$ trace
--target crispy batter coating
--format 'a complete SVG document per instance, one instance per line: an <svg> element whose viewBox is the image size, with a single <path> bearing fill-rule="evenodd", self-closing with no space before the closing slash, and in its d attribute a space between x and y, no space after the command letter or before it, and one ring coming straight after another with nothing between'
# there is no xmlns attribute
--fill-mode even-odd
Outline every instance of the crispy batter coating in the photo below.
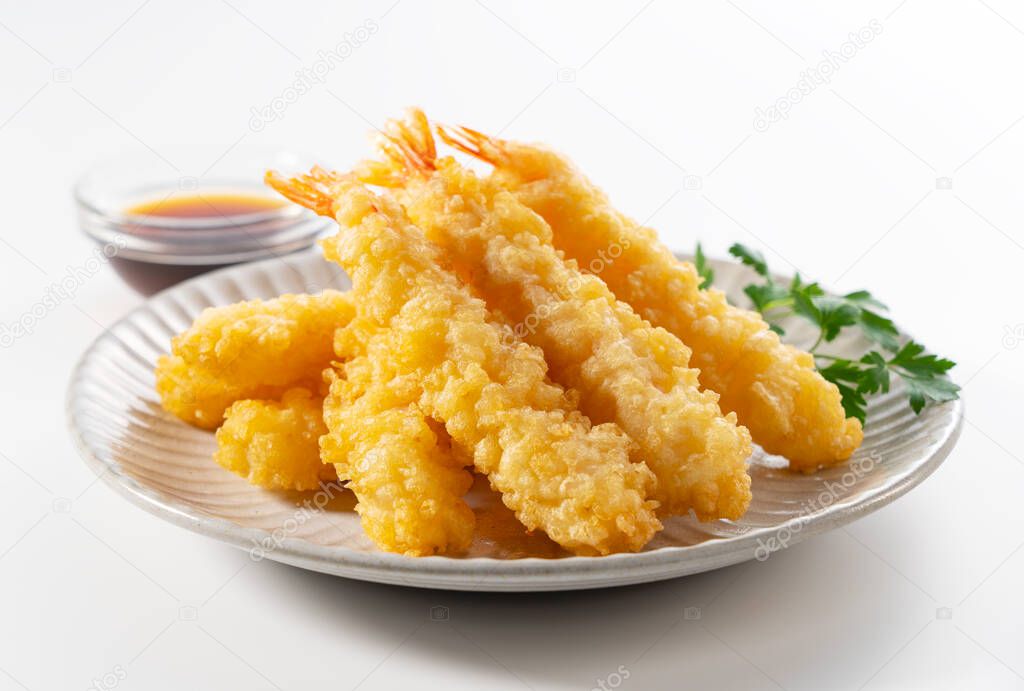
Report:
<svg viewBox="0 0 1024 691"><path fill-rule="evenodd" d="M722 416L715 392L699 390L698 372L688 367L689 349L673 335L642 320L629 305L619 301L599 278L579 272L574 262L564 262L551 243L551 230L545 221L500 186L480 178L448 157L437 162L427 120L416 110L406 122L391 122L384 144L385 164L393 164L392 179L406 178L400 197L412 221L447 252L459 274L467 276L489 305L515 322L515 335L544 350L554 381L580 391L580 408L593 422L615 422L638 444L638 460L645 461L659 480L655 497L666 515L693 511L703 520L741 517L751 498L746 462L751 450L748 430L736 425L736 415ZM378 166L372 179L380 181Z"/></svg>
<svg viewBox="0 0 1024 691"><path fill-rule="evenodd" d="M381 549L413 556L461 553L468 548L473 536L475 516L463 498L472 484L472 475L450 448L450 441L442 426L427 418L416 403L419 388L393 376L387 362L378 362L360 354L344 363L345 377L329 370L330 390L324 404L323 415L329 432L320 440L323 461L333 463L340 477L357 496L357 509L367 534Z"/></svg>
<svg viewBox="0 0 1024 691"><path fill-rule="evenodd" d="M172 340L170 354L161 356L156 367L156 386L164 408L187 422L206 429L214 429L221 424L226 408L239 399L277 399L290 387L301 385L316 391L321 381L321 372L333 358L332 343L334 330L352 318L354 308L347 294L331 289L315 295L285 295L268 301L254 300L203 310L190 328Z"/></svg>
<svg viewBox="0 0 1024 691"><path fill-rule="evenodd" d="M221 466L245 478L251 483L268 489L287 490L312 490L338 478L333 467L320 461L318 438L327 432L322 417L322 399L304 388L294 388L285 392L280 401L268 400L239 400L232 404L225 414L225 421L216 433L217 449L213 457Z"/></svg>
<svg viewBox="0 0 1024 691"><path fill-rule="evenodd" d="M360 316L339 337L339 351L362 350L374 364L392 366L400 379L419 389L419 404L424 413L443 422L454 443L466 451L527 529L541 529L557 542L576 554L597 554L640 549L661 526L654 512L657 503L646 499L646 491L655 481L647 467L629 461L629 439L613 424L592 427L563 390L546 379L546 365L541 350L503 337L503 330L479 300L442 263L442 254L410 223L401 207L387 195L375 196L358 183L315 169L310 176L288 181L268 174L268 181L287 196L322 213L334 213L343 232L324 243L325 255L341 264L352 278Z"/></svg>
<svg viewBox="0 0 1024 691"><path fill-rule="evenodd" d="M680 261L657 239L656 233L615 210L604 193L583 176L567 159L542 147L499 140L465 128L443 129L443 137L455 146L494 165L493 181L514 192L518 199L542 216L552 226L555 246L584 267L598 273L619 299L629 303L645 319L672 332L693 350L693 365L701 370L700 384L720 394L722 408L734 412L760 445L770 452L788 457L791 467L808 471L847 460L864 438L859 421L845 417L838 388L816 372L812 355L780 342L758 313L730 306L719 290L699 290L700 280L692 263Z"/></svg>

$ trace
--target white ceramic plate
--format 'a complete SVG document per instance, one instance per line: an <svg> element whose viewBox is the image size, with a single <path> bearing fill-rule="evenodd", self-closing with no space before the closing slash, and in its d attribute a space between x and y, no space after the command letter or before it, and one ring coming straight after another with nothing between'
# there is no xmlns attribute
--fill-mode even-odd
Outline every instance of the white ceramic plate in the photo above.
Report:
<svg viewBox="0 0 1024 691"><path fill-rule="evenodd" d="M270 492L252 486L213 463L213 434L186 425L162 410L154 390L153 365L174 334L186 328L203 308L242 300L349 286L345 273L312 251L208 273L158 294L100 336L82 357L70 381L67 404L71 432L85 461L104 481L133 503L173 523L248 550L253 560L267 558L309 569L357 579L432 588L493 591L532 591L592 588L654 581L710 570L755 558L762 559L810 536L842 526L893 501L926 478L952 450L962 423L962 402L934 406L915 417L899 389L871 400L864 443L848 465L808 476L780 469L780 460L756 451L751 461L754 500L742 521L700 523L688 517L674 517L643 552L590 558L565 556L542 535L525 536L483 482L476 484L469 497L478 515L478 534L467 557L411 558L378 551L363 533L346 491L335 496ZM751 279L748 270L731 262L714 262L716 285L741 305L745 300L739 288ZM811 331L799 320L787 326L788 338L805 346ZM857 341L839 341L834 351L840 354L859 354Z"/></svg>

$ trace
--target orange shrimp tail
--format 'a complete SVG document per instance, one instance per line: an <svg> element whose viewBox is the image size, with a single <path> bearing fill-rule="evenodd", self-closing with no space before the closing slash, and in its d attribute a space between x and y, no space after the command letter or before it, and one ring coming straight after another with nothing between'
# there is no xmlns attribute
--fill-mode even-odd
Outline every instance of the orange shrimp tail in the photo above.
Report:
<svg viewBox="0 0 1024 691"><path fill-rule="evenodd" d="M343 175L315 166L308 174L286 177L275 171L269 169L265 175L264 182L288 199L314 211L320 215L333 217L336 210L336 188L346 179Z"/></svg>
<svg viewBox="0 0 1024 691"><path fill-rule="evenodd" d="M404 120L390 120L376 140L375 144L383 159L382 161L365 161L356 168L355 175L364 183L389 187L397 187L405 184L412 177L425 177L436 170L437 151L434 138L431 132L430 125L423 111L417 108L410 108Z"/></svg>
<svg viewBox="0 0 1024 691"><path fill-rule="evenodd" d="M439 137L446 143L456 149L476 158L496 166L500 165L507 160L506 144L501 140L464 126L448 126L439 124L435 126Z"/></svg>

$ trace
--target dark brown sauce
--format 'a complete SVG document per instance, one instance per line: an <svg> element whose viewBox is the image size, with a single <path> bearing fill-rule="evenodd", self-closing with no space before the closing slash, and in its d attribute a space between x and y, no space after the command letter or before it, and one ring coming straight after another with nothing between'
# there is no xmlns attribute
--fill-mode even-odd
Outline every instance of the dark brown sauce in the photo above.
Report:
<svg viewBox="0 0 1024 691"><path fill-rule="evenodd" d="M213 193L201 194L197 193L147 201L128 208L126 212L131 215L183 218L216 218L261 213L275 210L284 206L284 202L270 197L255 194L233 193Z"/></svg>

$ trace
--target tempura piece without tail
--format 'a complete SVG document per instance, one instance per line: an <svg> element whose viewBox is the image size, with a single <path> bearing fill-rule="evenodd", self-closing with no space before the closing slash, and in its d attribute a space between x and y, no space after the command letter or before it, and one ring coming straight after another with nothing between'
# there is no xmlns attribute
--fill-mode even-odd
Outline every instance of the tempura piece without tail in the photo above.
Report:
<svg viewBox="0 0 1024 691"><path fill-rule="evenodd" d="M658 479L656 498L665 514L687 513L692 508L701 520L742 517L750 501L750 480L745 465L751 449L748 431L736 425L735 415L721 416L715 392L699 390L697 371L688 367L689 349L675 336L642 320L626 303L619 302L599 278L579 272L574 262L564 262L551 243L551 230L544 220L504 189L462 167L451 158L436 160L428 123L422 113L414 110L407 121L390 123L382 147L386 160L371 168L371 179L380 183L383 166L390 166L388 179L403 180L400 197L412 221L447 252L458 273L468 277L487 304L515 322L515 335L543 350L555 381L580 392L580 409L595 422L616 422L638 445L637 459L646 463Z"/></svg>
<svg viewBox="0 0 1024 691"><path fill-rule="evenodd" d="M415 401L419 389L393 377L386 362L374 362L363 354L345 361L343 377L329 369L330 392L324 402L323 417L329 431L321 440L322 459L333 464L341 478L359 499L356 508L365 531L379 548L412 556L463 553L469 546L474 532L475 516L463 498L472 484L472 475L452 452L446 431L424 415ZM359 342L350 344L361 351ZM351 341L340 334L339 341ZM349 354L348 346L340 349Z"/></svg>
<svg viewBox="0 0 1024 691"><path fill-rule="evenodd" d="M225 414L225 422L216 432L217 449L213 457L221 466L245 478L251 483L268 489L285 490L313 490L337 479L334 467L320 461L319 437L327 432L322 415L322 398L301 387L286 391L280 400L239 400L232 404Z"/></svg>
<svg viewBox="0 0 1024 691"><path fill-rule="evenodd" d="M443 256L407 218L399 204L386 195L376 196L357 183L315 168L311 175L289 181L268 173L268 182L286 196L321 213L334 215L342 229L337 237L323 242L326 256L340 263L352 278L360 319L345 332L375 362L388 361L401 378L419 389L419 405L427 415L443 422L454 443L467 453L527 529L541 529L562 546L578 554L597 554L640 549L661 526L655 515L656 503L645 498L655 480L645 465L629 462L629 439L614 425L591 426L562 389L548 380L542 351L504 337L502 328L453 273L443 267Z"/></svg>
<svg viewBox="0 0 1024 691"><path fill-rule="evenodd" d="M170 354L159 357L156 370L156 387L164 408L185 421L206 429L214 429L221 424L226 409L236 401L244 399L276 399L291 387L300 386L319 391L322 370L332 361L333 332L352 318L355 310L347 294L331 289L315 295L285 295L268 301L254 300L204 310L189 328L172 340Z"/></svg>
<svg viewBox="0 0 1024 691"><path fill-rule="evenodd" d="M816 372L812 355L782 343L757 313L730 306L721 291L698 289L701 281L693 264L679 260L659 241L655 233L615 210L604 193L583 176L567 159L543 147L498 140L468 128L442 128L442 137L454 146L495 166L492 178L545 219L553 230L555 246L582 266L599 275L619 299L629 303L645 319L672 332L693 350L692 364L700 370L701 385L719 393L722 409L733 411L765 450L788 458L792 467L806 471L846 461L864 438L859 421L845 417L838 388Z"/></svg>

